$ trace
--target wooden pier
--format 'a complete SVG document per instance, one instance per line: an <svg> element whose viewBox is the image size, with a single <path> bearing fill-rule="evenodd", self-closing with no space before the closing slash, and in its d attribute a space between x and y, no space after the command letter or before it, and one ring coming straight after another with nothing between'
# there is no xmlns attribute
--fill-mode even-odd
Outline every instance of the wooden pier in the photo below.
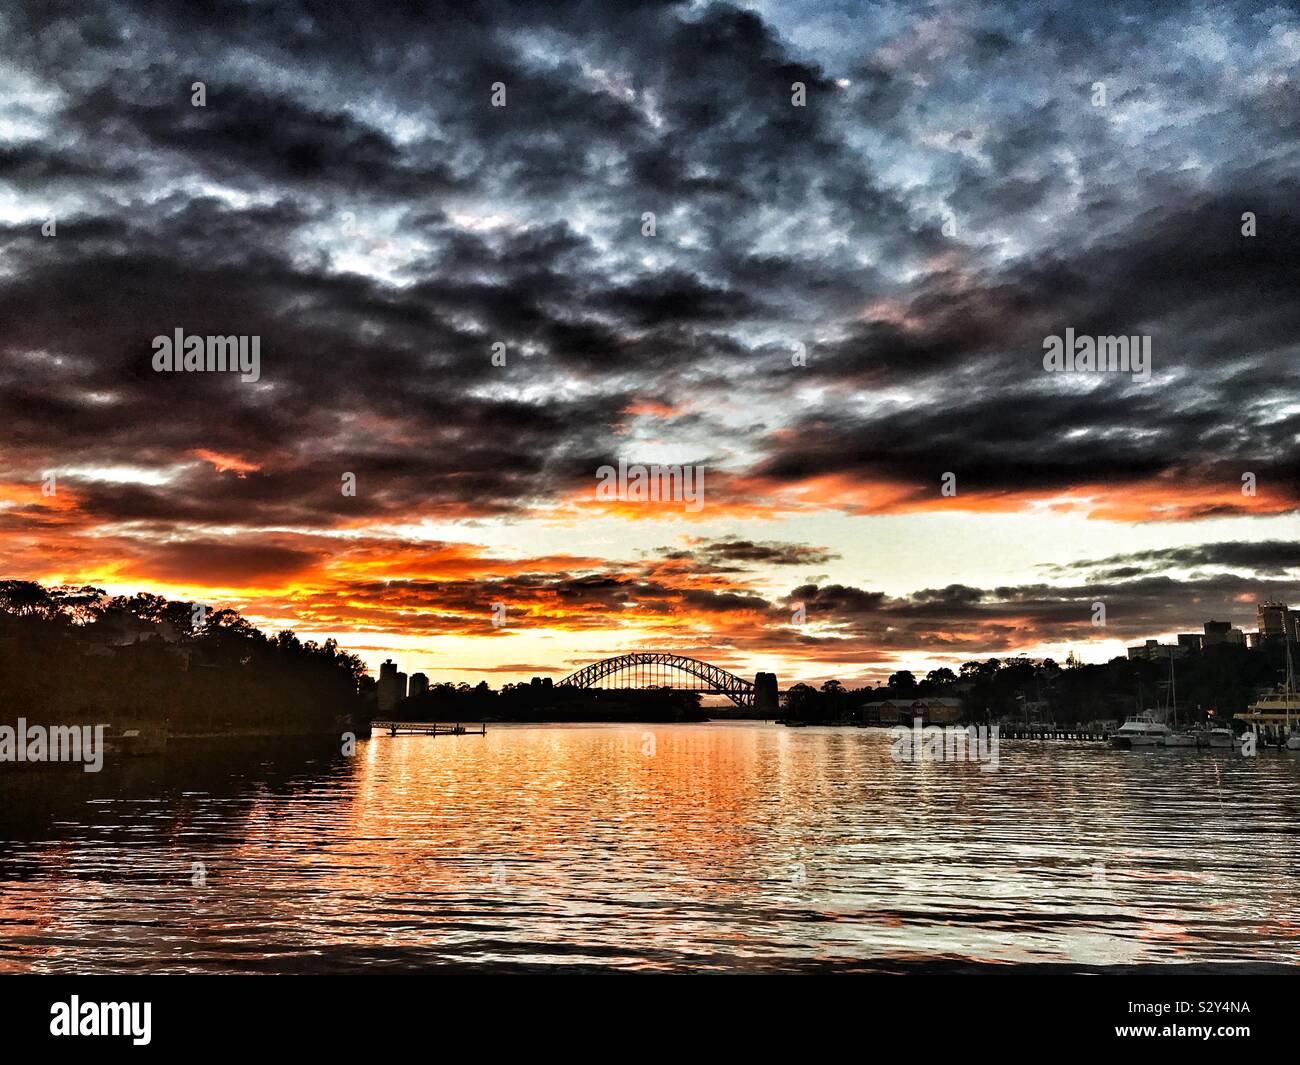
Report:
<svg viewBox="0 0 1300 1065"><path fill-rule="evenodd" d="M1018 724L1003 724L1000 729L1000 738L1005 739L1044 739L1104 742L1112 735L1110 731L1082 725Z"/></svg>
<svg viewBox="0 0 1300 1065"><path fill-rule="evenodd" d="M391 737L399 734L442 735L486 735L486 723L481 723L478 729L458 723L438 722L409 722L386 720L374 720L371 729L387 731Z"/></svg>

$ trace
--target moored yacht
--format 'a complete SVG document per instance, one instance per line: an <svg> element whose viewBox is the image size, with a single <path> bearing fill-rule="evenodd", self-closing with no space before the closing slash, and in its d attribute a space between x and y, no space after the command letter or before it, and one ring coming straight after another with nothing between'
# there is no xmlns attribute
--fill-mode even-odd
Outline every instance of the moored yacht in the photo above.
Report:
<svg viewBox="0 0 1300 1065"><path fill-rule="evenodd" d="M1152 712L1147 711L1128 718L1116 733L1111 736L1111 741L1114 746L1121 748L1148 747L1163 747L1167 736L1172 732L1164 722L1158 720Z"/></svg>
<svg viewBox="0 0 1300 1065"><path fill-rule="evenodd" d="M1209 748L1226 749L1235 747L1235 734L1231 728L1224 726L1217 726L1204 731L1203 735Z"/></svg>
<svg viewBox="0 0 1300 1065"><path fill-rule="evenodd" d="M1296 728L1296 719L1300 719L1300 693L1297 689L1291 649L1289 640L1286 649L1286 661L1287 667L1285 683L1257 700L1246 713L1236 716L1251 723L1257 732L1261 725L1279 727L1285 725L1284 745L1287 750L1300 750L1300 733Z"/></svg>

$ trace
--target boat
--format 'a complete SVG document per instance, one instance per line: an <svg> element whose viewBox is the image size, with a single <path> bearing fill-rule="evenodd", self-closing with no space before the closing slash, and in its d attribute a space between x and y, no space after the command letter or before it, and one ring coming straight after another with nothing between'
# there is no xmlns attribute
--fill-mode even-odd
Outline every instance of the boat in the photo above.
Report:
<svg viewBox="0 0 1300 1065"><path fill-rule="evenodd" d="M1287 720L1287 732L1285 742L1285 748L1290 751L1300 751L1300 732L1296 731L1291 722L1291 711L1298 698L1290 642L1286 645L1287 657L1287 682L1285 691Z"/></svg>
<svg viewBox="0 0 1300 1065"><path fill-rule="evenodd" d="M1249 707L1247 713L1238 716L1250 722L1253 729L1258 732L1261 725L1269 726L1285 724L1285 731L1282 745L1288 750L1300 750L1300 734L1292 718L1300 718L1300 694L1297 690L1291 647L1288 640L1286 647L1286 661L1287 667L1285 683L1259 699Z"/></svg>
<svg viewBox="0 0 1300 1065"><path fill-rule="evenodd" d="M1127 719L1111 737L1112 746L1124 749L1139 747L1164 747L1166 738L1172 732L1163 721L1159 721L1151 711L1145 711Z"/></svg>
<svg viewBox="0 0 1300 1065"><path fill-rule="evenodd" d="M1286 644L1287 658L1287 682L1285 692L1287 720L1287 732L1284 746L1288 750L1300 750L1300 732L1296 731L1291 722L1291 711L1294 706L1300 713L1300 697L1297 692L1290 642Z"/></svg>
<svg viewBox="0 0 1300 1065"><path fill-rule="evenodd" d="M1169 709L1173 719L1173 726L1165 736L1163 742L1165 747L1172 748L1189 748L1194 749L1199 746L1199 738L1195 732L1186 730L1180 730L1177 723L1176 686L1173 655L1170 654L1170 674Z"/></svg>
<svg viewBox="0 0 1300 1065"><path fill-rule="evenodd" d="M1231 728L1224 726L1217 726L1203 731L1202 735L1208 747L1215 749L1226 749L1233 748L1236 743L1235 734Z"/></svg>
<svg viewBox="0 0 1300 1065"><path fill-rule="evenodd" d="M156 726L147 728L134 727L122 728L113 728L104 735L104 752L113 756L154 756L164 754L167 749L169 737L169 729L166 722Z"/></svg>

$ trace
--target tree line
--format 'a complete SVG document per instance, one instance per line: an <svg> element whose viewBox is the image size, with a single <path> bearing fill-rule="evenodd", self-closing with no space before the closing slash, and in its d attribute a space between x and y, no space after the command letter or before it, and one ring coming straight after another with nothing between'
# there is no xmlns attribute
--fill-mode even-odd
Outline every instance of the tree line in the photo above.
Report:
<svg viewBox="0 0 1300 1065"><path fill-rule="evenodd" d="M390 716L397 720L545 722L550 721L580 722L643 721L657 722L706 720L708 716L701 711L699 693L661 689L582 689L568 685L556 686L550 678L535 677L529 682L505 685L495 691L484 680L473 686L465 682L432 684L426 692L400 700Z"/></svg>
<svg viewBox="0 0 1300 1065"><path fill-rule="evenodd" d="M0 706L7 715L22 715L33 723L167 724L171 734L298 734L340 732L368 718L365 664L332 641L302 641L289 629L269 637L232 609L213 610L147 593L114 597L93 586L49 587L30 581L4 580L0 582Z"/></svg>
<svg viewBox="0 0 1300 1065"><path fill-rule="evenodd" d="M1123 718L1139 710L1162 709L1170 705L1170 659L1153 660L1118 657L1102 664L1083 664L1071 656L1063 666L1050 659L1034 660L1024 657L967 661L956 672L945 667L930 671L920 680L908 669L893 673L885 685L850 690L834 679L817 688L804 684L793 685L783 696L786 714L799 720L848 721L862 719L865 704L886 700L908 701L929 697L960 698L963 721L981 722L1006 717L1045 717L1062 724ZM1174 660L1174 687L1180 724L1214 720L1222 721L1247 708L1261 693L1280 683L1285 676L1285 645L1274 643L1251 649L1239 644L1221 644L1198 649Z"/></svg>

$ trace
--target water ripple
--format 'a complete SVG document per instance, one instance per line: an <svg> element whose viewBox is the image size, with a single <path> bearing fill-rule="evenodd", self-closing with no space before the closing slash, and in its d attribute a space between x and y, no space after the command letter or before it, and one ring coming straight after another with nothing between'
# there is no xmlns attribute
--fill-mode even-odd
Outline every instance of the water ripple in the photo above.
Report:
<svg viewBox="0 0 1300 1065"><path fill-rule="evenodd" d="M1118 752L1088 744L1006 742L996 773L968 764L894 762L884 733L717 723L703 726L502 726L483 737L380 737L360 745L356 758L255 755L166 759L69 779L3 778L0 789L0 972L398 971L419 968L543 971L935 971L997 966L1131 969L1163 964L1268 968L1297 962L1300 768L1295 759L1272 751L1254 759L1209 752ZM642 754L644 733L654 732L653 757Z"/></svg>

